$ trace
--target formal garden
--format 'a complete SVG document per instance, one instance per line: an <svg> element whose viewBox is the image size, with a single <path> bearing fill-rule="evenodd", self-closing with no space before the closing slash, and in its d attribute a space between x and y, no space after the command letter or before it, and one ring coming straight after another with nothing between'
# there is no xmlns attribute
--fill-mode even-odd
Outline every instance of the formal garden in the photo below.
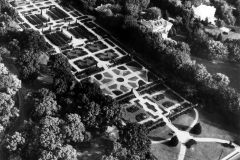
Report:
<svg viewBox="0 0 240 160"><path fill-rule="evenodd" d="M129 52L124 48L107 32L96 24L91 18L77 11L72 6L59 5L55 2L51 0L39 1L33 1L34 5L30 3L25 6L18 6L18 10L22 13L27 13L24 17L25 19L18 18L17 20L21 28L30 28L30 24L36 27L39 31L43 31L46 39L59 48L61 53L67 57L69 62L72 66L71 70L77 81L88 80L97 84L104 95L108 95L114 98L123 97L127 95L127 102L124 107L125 112L123 118L124 122L134 122L145 125L149 132L148 136L152 142L152 146L151 150L158 159L166 159L170 157L176 160L180 155L182 144L178 143L173 146L169 145L174 141L175 134L169 123L164 118L168 119L174 127L181 131L187 131L195 137L209 137L235 140L240 137L236 135L232 135L232 137L224 136L224 129L210 126L205 118L200 117L199 121L203 127L201 135L196 135L192 132L188 130L196 118L196 114L193 110L194 105L184 99L170 88L166 86L160 76L151 69L136 57L129 56ZM186 143L187 149L185 155L185 159L190 159L194 157L200 157L200 159L215 159L218 157L213 153L220 154L223 149L222 157L228 155L232 150L224 147L222 144L217 144L215 149L213 143L199 143L191 139ZM40 13L31 13L32 11L47 9ZM139 97L133 94L133 88L139 95ZM46 30L43 30L45 27L50 27ZM207 156L202 153L209 153Z"/></svg>

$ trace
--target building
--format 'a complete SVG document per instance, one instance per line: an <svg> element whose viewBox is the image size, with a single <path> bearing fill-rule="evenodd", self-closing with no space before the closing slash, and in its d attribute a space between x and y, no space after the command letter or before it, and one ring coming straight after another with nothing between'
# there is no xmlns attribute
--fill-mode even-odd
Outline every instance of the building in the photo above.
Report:
<svg viewBox="0 0 240 160"><path fill-rule="evenodd" d="M215 24L215 20L216 20L215 16L216 8L212 7L214 6L209 6L201 4L200 6L196 7L192 6L192 8L194 12L196 18L201 18L199 19L205 21L207 18L209 22L213 24Z"/></svg>
<svg viewBox="0 0 240 160"><path fill-rule="evenodd" d="M145 19L140 20L140 24L152 30L152 32L159 32L161 33L163 38L167 38L168 33L171 28L173 24L171 22L167 21L162 18L155 20L148 20L150 21L144 20Z"/></svg>

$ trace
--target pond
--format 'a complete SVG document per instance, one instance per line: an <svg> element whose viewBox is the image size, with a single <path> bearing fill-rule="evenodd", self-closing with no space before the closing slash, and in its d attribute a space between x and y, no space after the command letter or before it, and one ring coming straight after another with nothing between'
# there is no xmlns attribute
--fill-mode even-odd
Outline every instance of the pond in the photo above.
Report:
<svg viewBox="0 0 240 160"><path fill-rule="evenodd" d="M233 87L236 91L240 93L240 64L230 64L225 62L215 61L211 61L203 59L193 56L191 56L191 59L194 60L199 64L203 64L211 74L218 73L222 73L228 76L230 80L230 82L229 86Z"/></svg>

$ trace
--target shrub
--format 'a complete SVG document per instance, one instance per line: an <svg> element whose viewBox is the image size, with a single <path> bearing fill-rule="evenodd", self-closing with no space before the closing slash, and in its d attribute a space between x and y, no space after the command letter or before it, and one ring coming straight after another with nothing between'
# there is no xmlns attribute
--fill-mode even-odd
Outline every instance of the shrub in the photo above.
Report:
<svg viewBox="0 0 240 160"><path fill-rule="evenodd" d="M189 149L194 145L198 144L197 143L194 139L191 139L185 143L186 147Z"/></svg>
<svg viewBox="0 0 240 160"><path fill-rule="evenodd" d="M195 134L200 135L202 131L202 128L200 123L198 123L190 130L190 134L191 133Z"/></svg>
<svg viewBox="0 0 240 160"><path fill-rule="evenodd" d="M176 147L178 145L179 141L177 137L178 136L174 136L174 138L173 136L169 142L168 141L169 146Z"/></svg>

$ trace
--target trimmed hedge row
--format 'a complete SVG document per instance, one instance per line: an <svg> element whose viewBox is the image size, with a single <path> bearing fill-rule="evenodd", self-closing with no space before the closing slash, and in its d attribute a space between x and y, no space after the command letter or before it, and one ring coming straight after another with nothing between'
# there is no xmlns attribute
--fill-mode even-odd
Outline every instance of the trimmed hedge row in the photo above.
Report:
<svg viewBox="0 0 240 160"><path fill-rule="evenodd" d="M104 68L102 67L100 68L96 66L95 66L88 68L83 71L75 73L75 76L79 79L83 79L84 78L100 72L104 70Z"/></svg>

